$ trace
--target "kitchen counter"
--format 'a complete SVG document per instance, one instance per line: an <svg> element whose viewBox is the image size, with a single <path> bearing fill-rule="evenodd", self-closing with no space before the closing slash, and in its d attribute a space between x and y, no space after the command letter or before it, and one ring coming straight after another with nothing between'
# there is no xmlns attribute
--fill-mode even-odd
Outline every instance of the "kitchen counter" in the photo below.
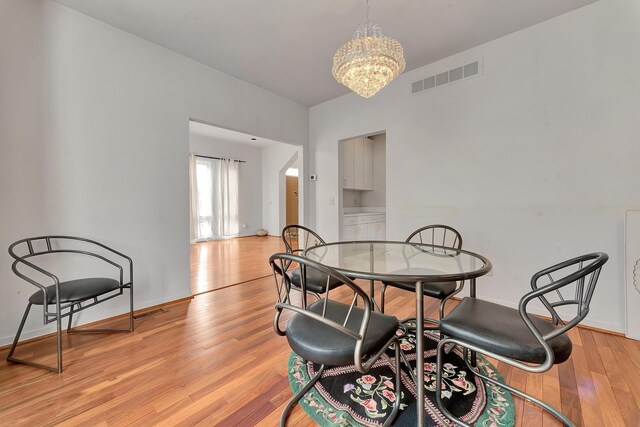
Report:
<svg viewBox="0 0 640 427"><path fill-rule="evenodd" d="M384 208L371 208L367 208L368 211L359 211L359 208L345 208L345 212L343 216L342 225L342 240L384 240L386 236L386 214Z"/></svg>

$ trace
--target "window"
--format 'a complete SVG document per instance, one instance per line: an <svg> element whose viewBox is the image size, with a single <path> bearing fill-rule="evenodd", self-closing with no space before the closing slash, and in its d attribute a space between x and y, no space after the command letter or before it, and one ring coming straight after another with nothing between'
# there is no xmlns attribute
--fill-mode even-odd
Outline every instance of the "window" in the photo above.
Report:
<svg viewBox="0 0 640 427"><path fill-rule="evenodd" d="M193 156L189 166L195 169L195 174L191 171L192 178L191 183L192 210L191 214L192 228L192 240L220 239L237 236L239 232L239 163L233 160L223 159L215 159L197 156Z"/></svg>

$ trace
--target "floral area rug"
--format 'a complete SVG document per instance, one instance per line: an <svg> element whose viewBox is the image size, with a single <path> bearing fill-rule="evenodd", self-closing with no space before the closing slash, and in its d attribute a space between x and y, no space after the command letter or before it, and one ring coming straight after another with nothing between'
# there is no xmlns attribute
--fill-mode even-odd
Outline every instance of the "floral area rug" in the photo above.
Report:
<svg viewBox="0 0 640 427"><path fill-rule="evenodd" d="M299 402L304 409L320 426L375 426L382 425L391 412L395 397L395 351L390 349L367 374L359 373L354 366L326 368L321 379ZM462 353L457 347L445 357L442 395L447 409L464 421L476 426L489 427L514 426L514 409L513 400L509 392L490 384L486 385L467 368L464 362ZM435 377L437 336L427 331L425 338L425 426L450 426L450 422L438 409L435 403ZM395 426L416 426L416 386L409 375L407 366L403 362L401 409L394 423ZM292 352L289 361L289 381L294 394L316 374L319 365L303 362L302 358ZM407 335L400 343L415 373L415 347L415 335ZM491 377L502 379L494 366L479 355L477 363L481 371Z"/></svg>

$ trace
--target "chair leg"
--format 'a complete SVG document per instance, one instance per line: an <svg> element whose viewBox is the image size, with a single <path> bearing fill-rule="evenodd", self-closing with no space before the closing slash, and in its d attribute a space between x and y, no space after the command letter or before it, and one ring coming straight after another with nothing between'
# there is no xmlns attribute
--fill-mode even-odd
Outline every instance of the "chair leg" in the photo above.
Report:
<svg viewBox="0 0 640 427"><path fill-rule="evenodd" d="M439 307L439 315L438 322L440 322L444 316L444 312L446 301L447 303L448 298L444 298L446 299L441 300Z"/></svg>
<svg viewBox="0 0 640 427"><path fill-rule="evenodd" d="M56 327L57 337L57 373L62 373L62 319L60 313L60 305L57 303Z"/></svg>
<svg viewBox="0 0 640 427"><path fill-rule="evenodd" d="M45 365L13 357L16 348L30 310L32 303L29 303L25 311L12 345L6 360L10 362L24 364L49 370L58 373L62 373L62 316L56 316L56 341L57 367L55 368ZM75 310L75 305L71 305L68 322L66 330L68 334L79 333L100 333L123 332L133 332L134 328L133 305L133 291L131 286L130 289L129 328L99 329L72 329L72 321ZM59 304L57 304L57 312L60 312Z"/></svg>
<svg viewBox="0 0 640 427"><path fill-rule="evenodd" d="M444 349L449 340L446 339L441 339L437 347L436 377L435 389L436 395L436 404L439 410L450 420L455 424L460 426L467 427L471 427L470 425L458 419L445 408L442 402L441 390L442 378L443 359L444 355Z"/></svg>
<svg viewBox="0 0 640 427"><path fill-rule="evenodd" d="M325 365L321 365L319 370L317 374L300 390L293 397L288 403L283 411L281 415L279 426L284 427L289 414L295 405L315 384L321 377L323 372L325 368Z"/></svg>
<svg viewBox="0 0 640 427"><path fill-rule="evenodd" d="M471 366L470 358L466 357L467 349L465 349L465 362L470 370L477 376L485 381L493 384L521 397L526 400L538 405L554 416L566 426L575 427L575 425L561 412L557 409L546 403L520 390L480 373L478 367Z"/></svg>
<svg viewBox="0 0 640 427"><path fill-rule="evenodd" d="M414 384L418 384L416 377L408 359L403 351L401 351L401 356L402 362L406 365L408 373L410 377Z"/></svg>
<svg viewBox="0 0 640 427"><path fill-rule="evenodd" d="M74 311L73 306L69 315L69 322L67 330L67 334L94 333L102 333L125 332L134 332L134 323L133 298L133 288L131 287L129 288L130 294L129 326L126 328L82 328L84 329L71 328L71 319L73 315Z"/></svg>
<svg viewBox="0 0 640 427"><path fill-rule="evenodd" d="M68 321L67 329L67 333L70 333L71 331L72 319L74 312L74 305L72 305L70 311Z"/></svg>
<svg viewBox="0 0 640 427"><path fill-rule="evenodd" d="M131 332L130 326L127 328L110 328L80 329L73 328L68 330L68 334L98 333L102 333L125 332Z"/></svg>
<svg viewBox="0 0 640 427"><path fill-rule="evenodd" d="M387 286L387 285L383 283L382 286L380 300L380 309L381 313L384 313L385 307L385 294Z"/></svg>
<svg viewBox="0 0 640 427"><path fill-rule="evenodd" d="M129 314L129 327L125 328L87 328L83 329L71 328L71 319L73 312L73 308L69 318L69 322L67 330L68 334L96 333L102 333L125 332L133 332L134 325L133 309L132 311L133 305L131 307Z"/></svg>
<svg viewBox="0 0 640 427"><path fill-rule="evenodd" d="M130 295L130 307L129 320L130 326L129 328L130 332L134 332L134 312L133 291L133 285L132 281L131 281L129 289Z"/></svg>
<svg viewBox="0 0 640 427"><path fill-rule="evenodd" d="M22 364L48 370L57 373L62 373L61 342L61 319L58 319L57 338L57 354L58 360L56 368L41 364L13 357L16 348L22 331L32 305L30 302L26 309L13 342L13 343L6 360L9 362Z"/></svg>
<svg viewBox="0 0 640 427"><path fill-rule="evenodd" d="M395 399L391 413L383 425L383 427L387 427L392 425L396 418L400 407L401 393L401 355L398 341L396 341L395 346L396 375L395 382Z"/></svg>
<svg viewBox="0 0 640 427"><path fill-rule="evenodd" d="M495 379L489 377L479 372L479 368L472 365L474 359L469 356L470 350L464 347L464 359L467 366L473 373L482 379L486 383L491 383L525 399L539 406L554 416L565 425L571 427L575 427L575 424L570 420L560 411L546 403L522 391L505 384ZM457 344L452 340L444 338L439 342L437 350L436 381L436 403L440 411L455 424L466 427L471 427L457 418L447 410L443 406L442 402L440 385L442 381L442 359L444 355L445 347L449 344Z"/></svg>
<svg viewBox="0 0 640 427"><path fill-rule="evenodd" d="M18 342L29 312L32 305L33 304L29 303L28 304L24 313L17 332L9 352L6 360L8 361L12 361L13 357L12 357L14 353Z"/></svg>

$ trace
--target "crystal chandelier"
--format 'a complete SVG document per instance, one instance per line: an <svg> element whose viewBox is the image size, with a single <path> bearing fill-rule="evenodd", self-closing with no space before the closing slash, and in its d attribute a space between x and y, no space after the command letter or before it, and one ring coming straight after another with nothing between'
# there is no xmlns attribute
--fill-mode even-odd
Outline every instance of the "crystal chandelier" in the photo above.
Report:
<svg viewBox="0 0 640 427"><path fill-rule="evenodd" d="M366 23L361 25L354 34L354 38L343 45L334 55L332 73L336 80L364 98L369 98L376 93L404 71L405 63L402 46L397 40L382 35L380 27L369 23L369 6L367 0L366 11Z"/></svg>

